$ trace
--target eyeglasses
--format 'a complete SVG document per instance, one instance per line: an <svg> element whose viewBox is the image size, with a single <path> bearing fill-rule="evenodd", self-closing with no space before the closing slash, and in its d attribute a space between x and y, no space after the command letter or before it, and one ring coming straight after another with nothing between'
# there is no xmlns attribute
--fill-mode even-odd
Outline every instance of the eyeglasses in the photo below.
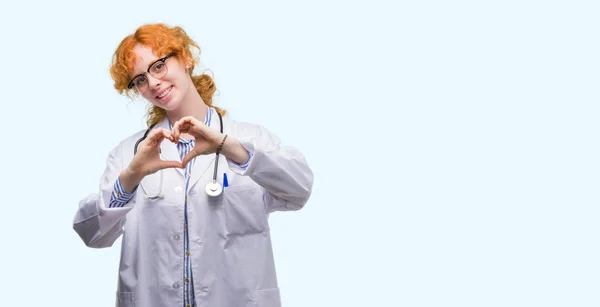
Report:
<svg viewBox="0 0 600 307"><path fill-rule="evenodd" d="M171 53L166 56L157 60L150 65L147 71L149 74L155 78L160 78L164 76L168 71L167 65L165 63L166 59L175 55L175 53ZM128 88L131 89L135 87L140 91L145 90L148 86L148 80L146 76L146 72L136 76L132 79L128 85Z"/></svg>

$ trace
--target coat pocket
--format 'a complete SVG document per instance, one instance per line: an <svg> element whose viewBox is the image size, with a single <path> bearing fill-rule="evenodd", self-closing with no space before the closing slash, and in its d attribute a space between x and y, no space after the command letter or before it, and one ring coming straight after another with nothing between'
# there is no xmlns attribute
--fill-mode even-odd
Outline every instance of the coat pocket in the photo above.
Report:
<svg viewBox="0 0 600 307"><path fill-rule="evenodd" d="M225 188L223 195L223 204L226 222L227 234L231 236L241 236L250 234L261 233L268 230L268 223L267 216L262 196L262 189L252 186L247 186L234 189Z"/></svg>
<svg viewBox="0 0 600 307"><path fill-rule="evenodd" d="M116 303L116 307L135 307L135 298L132 292L117 292Z"/></svg>
<svg viewBox="0 0 600 307"><path fill-rule="evenodd" d="M273 288L271 289L258 290L256 293L256 307L281 307L281 302L279 288Z"/></svg>

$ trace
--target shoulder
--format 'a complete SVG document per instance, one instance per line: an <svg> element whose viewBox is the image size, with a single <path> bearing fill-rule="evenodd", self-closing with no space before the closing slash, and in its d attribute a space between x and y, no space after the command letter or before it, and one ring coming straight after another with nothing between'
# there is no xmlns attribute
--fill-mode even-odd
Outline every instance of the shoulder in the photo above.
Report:
<svg viewBox="0 0 600 307"><path fill-rule="evenodd" d="M127 154L130 150L133 157L133 152L135 144L147 133L147 129L142 129L122 139L116 143L110 151L110 155L130 156Z"/></svg>
<svg viewBox="0 0 600 307"><path fill-rule="evenodd" d="M229 124L230 130L236 137L241 138L261 139L267 141L275 143L280 143L279 137L264 126L259 124L236 120L229 118L226 119Z"/></svg>
<svg viewBox="0 0 600 307"><path fill-rule="evenodd" d="M140 140L148 131L148 129L142 129L125 138L119 141L119 144L122 146L128 146L134 144Z"/></svg>

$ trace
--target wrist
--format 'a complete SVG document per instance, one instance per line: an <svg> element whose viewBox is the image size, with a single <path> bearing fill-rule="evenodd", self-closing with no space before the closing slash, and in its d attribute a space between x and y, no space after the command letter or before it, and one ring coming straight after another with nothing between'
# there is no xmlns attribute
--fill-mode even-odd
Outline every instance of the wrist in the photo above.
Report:
<svg viewBox="0 0 600 307"><path fill-rule="evenodd" d="M242 164L248 161L249 157L248 151L244 148L240 142L232 136L228 136L223 143L221 150L222 154L229 159L239 164Z"/></svg>
<svg viewBox="0 0 600 307"><path fill-rule="evenodd" d="M138 169L133 167L130 165L122 171L121 176L129 178L135 181L141 181L141 179L145 177L146 174Z"/></svg>

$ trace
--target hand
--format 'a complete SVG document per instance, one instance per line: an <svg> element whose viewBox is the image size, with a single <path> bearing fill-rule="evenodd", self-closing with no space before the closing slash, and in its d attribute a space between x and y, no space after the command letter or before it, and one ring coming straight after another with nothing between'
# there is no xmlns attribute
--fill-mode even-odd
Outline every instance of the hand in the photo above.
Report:
<svg viewBox="0 0 600 307"><path fill-rule="evenodd" d="M166 168L183 168L182 163L178 161L165 161L160 159L160 144L165 138L175 143L179 140L173 136L172 132L161 128L154 128L143 141L139 143L138 149L136 154L128 167L130 172L143 176L149 175Z"/></svg>
<svg viewBox="0 0 600 307"><path fill-rule="evenodd" d="M215 152L220 145L224 137L224 135L213 129L191 116L183 117L173 125L172 132L172 137L176 140L178 140L181 133L187 133L191 135L195 138L195 147L182 159L182 167L185 167L194 157L201 155L207 155Z"/></svg>

